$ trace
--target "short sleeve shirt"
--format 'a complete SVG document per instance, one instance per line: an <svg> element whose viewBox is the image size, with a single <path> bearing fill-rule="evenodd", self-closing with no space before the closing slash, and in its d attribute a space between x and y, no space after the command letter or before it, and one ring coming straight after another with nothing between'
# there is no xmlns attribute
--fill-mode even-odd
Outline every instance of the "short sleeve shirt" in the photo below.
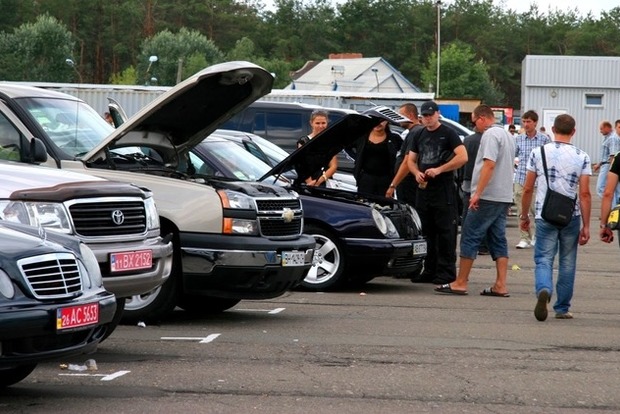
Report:
<svg viewBox="0 0 620 414"><path fill-rule="evenodd" d="M424 128L421 133L416 135L413 140L410 152L417 153L417 163L420 171L424 171L430 168L436 168L448 162L452 157L456 148L463 144L459 136L450 128L442 124L438 128L432 131ZM429 181L429 185L436 185L448 183L452 183L454 179L453 172L440 174L436 179Z"/></svg>

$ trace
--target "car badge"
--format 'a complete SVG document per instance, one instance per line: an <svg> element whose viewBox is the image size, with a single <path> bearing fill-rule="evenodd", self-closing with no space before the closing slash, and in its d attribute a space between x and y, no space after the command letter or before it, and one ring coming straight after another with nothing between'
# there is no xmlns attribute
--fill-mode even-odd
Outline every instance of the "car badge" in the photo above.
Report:
<svg viewBox="0 0 620 414"><path fill-rule="evenodd" d="M289 208L284 208L284 210L282 214L283 221L286 223L289 223L293 221L294 217L294 212Z"/></svg>
<svg viewBox="0 0 620 414"><path fill-rule="evenodd" d="M120 210L116 210L114 211L113 211L111 216L114 223L114 224L119 225L119 226L123 224L125 219L123 212Z"/></svg>

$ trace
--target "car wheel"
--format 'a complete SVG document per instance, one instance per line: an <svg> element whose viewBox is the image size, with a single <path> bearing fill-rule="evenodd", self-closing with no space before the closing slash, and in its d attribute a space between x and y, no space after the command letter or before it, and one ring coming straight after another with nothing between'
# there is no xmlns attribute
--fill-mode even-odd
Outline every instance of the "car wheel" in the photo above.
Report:
<svg viewBox="0 0 620 414"><path fill-rule="evenodd" d="M29 364L16 367L5 369L0 369L0 388L4 388L19 382L24 379L36 368L37 364Z"/></svg>
<svg viewBox="0 0 620 414"><path fill-rule="evenodd" d="M122 318L122 323L127 324L135 324L141 322L150 323L154 323L158 322L172 311L176 305L178 296L177 289L177 276L171 274L163 285L147 293L140 295L135 295L127 299Z"/></svg>
<svg viewBox="0 0 620 414"><path fill-rule="evenodd" d="M185 294L181 296L178 306L188 312L201 315L206 314L215 314L223 312L233 307L241 301L240 299L215 297L209 297Z"/></svg>
<svg viewBox="0 0 620 414"><path fill-rule="evenodd" d="M124 298L116 298L116 310L112 320L109 324L106 325L106 330L100 341L100 343L107 339L116 328L120 322L124 311L126 299Z"/></svg>
<svg viewBox="0 0 620 414"><path fill-rule="evenodd" d="M329 232L319 227L309 225L305 227L304 233L313 236L316 242L313 264L308 273L302 282L300 287L306 290L318 291L338 288L343 285L346 280L344 275L345 261L343 250L339 241Z"/></svg>

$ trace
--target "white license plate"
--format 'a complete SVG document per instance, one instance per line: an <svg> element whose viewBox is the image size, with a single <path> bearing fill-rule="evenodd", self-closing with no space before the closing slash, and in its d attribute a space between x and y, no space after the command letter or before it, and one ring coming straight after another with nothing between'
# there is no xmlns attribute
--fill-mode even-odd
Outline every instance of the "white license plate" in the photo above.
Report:
<svg viewBox="0 0 620 414"><path fill-rule="evenodd" d="M81 305L57 309L57 331L89 326L99 323L99 303L93 303L91 304Z"/></svg>
<svg viewBox="0 0 620 414"><path fill-rule="evenodd" d="M427 245L426 241L421 241L423 242L414 242L413 245L413 252L414 256L425 254L427 254Z"/></svg>
<svg viewBox="0 0 620 414"><path fill-rule="evenodd" d="M112 273L117 272L152 268L152 250L142 250L140 251L114 253L110 254L110 270Z"/></svg>
<svg viewBox="0 0 620 414"><path fill-rule="evenodd" d="M290 252L286 251L282 253L282 266L303 266L305 263L305 252L296 252L294 251Z"/></svg>

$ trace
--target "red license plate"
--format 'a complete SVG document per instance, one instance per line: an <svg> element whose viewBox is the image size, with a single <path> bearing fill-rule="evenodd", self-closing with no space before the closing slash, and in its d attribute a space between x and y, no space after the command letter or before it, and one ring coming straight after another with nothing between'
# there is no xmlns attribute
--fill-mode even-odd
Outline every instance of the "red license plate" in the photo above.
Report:
<svg viewBox="0 0 620 414"><path fill-rule="evenodd" d="M99 304L97 303L81 305L57 309L57 330L61 330L84 327L96 324L99 322Z"/></svg>
<svg viewBox="0 0 620 414"><path fill-rule="evenodd" d="M144 250L140 251L116 253L110 254L110 260L111 272L131 271L132 270L147 269L152 267L152 250Z"/></svg>

